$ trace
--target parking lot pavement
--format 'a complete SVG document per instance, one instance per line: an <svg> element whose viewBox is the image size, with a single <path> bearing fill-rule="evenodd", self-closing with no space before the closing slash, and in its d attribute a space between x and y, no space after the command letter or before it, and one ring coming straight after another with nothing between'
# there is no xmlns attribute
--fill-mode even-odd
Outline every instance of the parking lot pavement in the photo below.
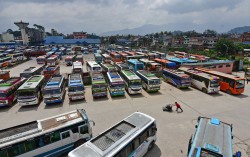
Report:
<svg viewBox="0 0 250 157"><path fill-rule="evenodd" d="M197 116L215 117L218 118L222 121L233 124L233 133L234 137L233 142L233 148L234 152L241 150L244 157L250 156L249 151L250 153L250 128L249 117L250 109L249 105L250 99L249 95L250 89L250 85L246 85L245 93L237 96L229 95L223 92L212 95L205 94L198 90L193 88L181 90L169 84L162 82L161 90L157 93L148 93L144 91L139 95L130 95L126 93L126 95L121 97L110 97L109 94L107 98L93 99L91 93L91 88L87 86L86 89L86 100L70 102L66 93L66 95L63 104L56 104L46 105L42 102L40 105L27 107L21 107L17 104L9 108L0 108L0 129L35 120L44 118L80 108L84 108L87 112L90 119L94 120L96 124L93 128L93 134L95 136L134 112L137 111L143 112L150 115L156 119L158 128L156 145L153 150L147 153L146 157L156 157L160 156L175 157L182 157L187 155L188 142L190 138L195 132L195 126L197 123ZM162 111L162 106L170 103L174 103L176 101L180 103L184 111L183 113L174 112L170 113ZM66 67L66 69L62 66L62 70L70 70L70 67Z"/></svg>

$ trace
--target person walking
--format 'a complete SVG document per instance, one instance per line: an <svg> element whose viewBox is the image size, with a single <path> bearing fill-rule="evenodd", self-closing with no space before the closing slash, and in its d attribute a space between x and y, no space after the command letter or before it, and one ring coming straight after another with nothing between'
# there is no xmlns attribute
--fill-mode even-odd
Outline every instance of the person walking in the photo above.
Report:
<svg viewBox="0 0 250 157"><path fill-rule="evenodd" d="M183 110L180 105L179 103L175 102L176 109L177 113L180 108L181 112L183 112Z"/></svg>

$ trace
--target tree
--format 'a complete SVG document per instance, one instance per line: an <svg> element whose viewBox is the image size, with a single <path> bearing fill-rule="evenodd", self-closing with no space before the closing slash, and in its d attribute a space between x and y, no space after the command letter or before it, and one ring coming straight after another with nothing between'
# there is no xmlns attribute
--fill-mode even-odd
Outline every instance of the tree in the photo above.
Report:
<svg viewBox="0 0 250 157"><path fill-rule="evenodd" d="M203 34L205 37L216 37L217 36L217 32L214 30L212 30L208 29L204 31Z"/></svg>
<svg viewBox="0 0 250 157"><path fill-rule="evenodd" d="M233 42L227 39L223 39L225 38L221 39L216 43L216 50L222 53L222 56L226 56L228 54L234 54L236 50L235 46Z"/></svg>

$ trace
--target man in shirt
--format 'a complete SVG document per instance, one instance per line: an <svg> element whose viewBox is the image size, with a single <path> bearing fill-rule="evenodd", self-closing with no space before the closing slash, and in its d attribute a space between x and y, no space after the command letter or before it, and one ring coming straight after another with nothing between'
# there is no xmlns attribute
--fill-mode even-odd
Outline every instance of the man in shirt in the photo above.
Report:
<svg viewBox="0 0 250 157"><path fill-rule="evenodd" d="M180 105L179 103L175 102L176 109L177 113L180 108L181 112L183 112L183 110Z"/></svg>

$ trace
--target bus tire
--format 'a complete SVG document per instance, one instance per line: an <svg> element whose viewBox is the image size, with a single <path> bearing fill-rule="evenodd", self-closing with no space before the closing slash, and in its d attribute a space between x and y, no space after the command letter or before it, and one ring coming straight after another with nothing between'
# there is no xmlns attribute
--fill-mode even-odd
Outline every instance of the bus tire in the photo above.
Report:
<svg viewBox="0 0 250 157"><path fill-rule="evenodd" d="M87 141L84 140L82 139L79 140L74 143L74 149L78 147Z"/></svg>
<svg viewBox="0 0 250 157"><path fill-rule="evenodd" d="M226 92L226 93L231 95L232 94L231 90L227 89Z"/></svg>
<svg viewBox="0 0 250 157"><path fill-rule="evenodd" d="M149 145L148 150L151 150L154 146L155 142L153 140Z"/></svg>
<svg viewBox="0 0 250 157"><path fill-rule="evenodd" d="M207 89L206 88L202 88L202 92L207 93Z"/></svg>
<svg viewBox="0 0 250 157"><path fill-rule="evenodd" d="M180 85L177 85L177 88L180 89Z"/></svg>

